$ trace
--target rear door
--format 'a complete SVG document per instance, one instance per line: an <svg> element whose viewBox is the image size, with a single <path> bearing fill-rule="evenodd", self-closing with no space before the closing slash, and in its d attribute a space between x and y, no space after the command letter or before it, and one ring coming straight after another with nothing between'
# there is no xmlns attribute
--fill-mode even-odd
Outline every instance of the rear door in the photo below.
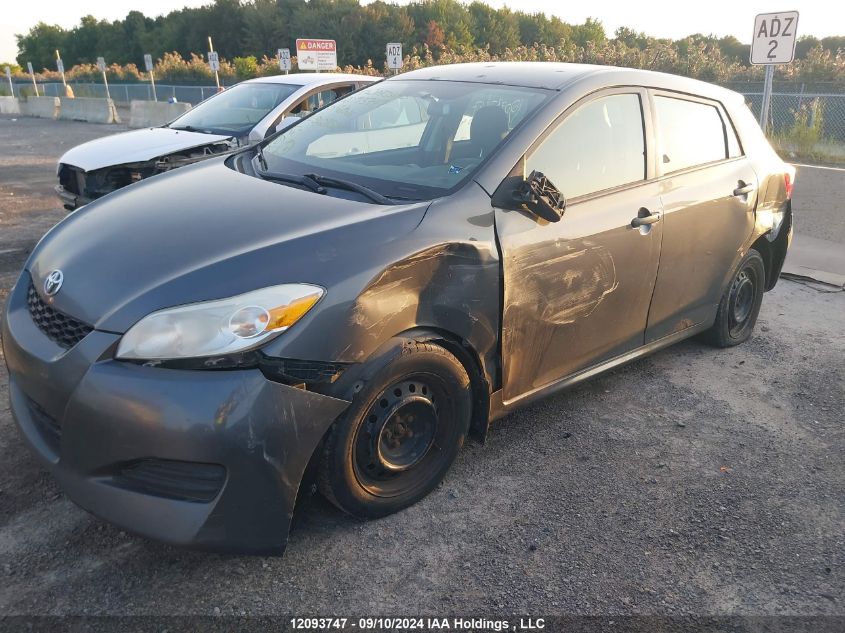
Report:
<svg viewBox="0 0 845 633"><path fill-rule="evenodd" d="M505 404L586 368L641 346L660 253L661 234L659 185L653 178L650 130L643 125L650 120L647 91L627 87L594 94L570 108L527 153L525 172L542 171L568 199L562 220L551 224L526 212L496 209L496 227L503 258L504 284L502 338L504 400ZM648 225L632 226L633 218L650 218Z"/></svg>
<svg viewBox="0 0 845 633"><path fill-rule="evenodd" d="M732 124L723 107L717 102L672 92L652 91L652 99L658 147L657 165L663 214L663 237L660 265L649 315L645 342L650 342L712 320L727 280L739 258L741 249L753 230L755 205L757 198L757 177L748 159L744 156Z"/></svg>

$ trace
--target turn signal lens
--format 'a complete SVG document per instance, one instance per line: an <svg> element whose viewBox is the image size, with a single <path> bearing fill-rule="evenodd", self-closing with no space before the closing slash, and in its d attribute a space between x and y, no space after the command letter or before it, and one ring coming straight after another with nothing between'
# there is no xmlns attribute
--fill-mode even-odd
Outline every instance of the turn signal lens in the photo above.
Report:
<svg viewBox="0 0 845 633"><path fill-rule="evenodd" d="M274 330L290 327L309 311L322 295L322 291L292 301L287 305L271 309L269 315L269 329Z"/></svg>

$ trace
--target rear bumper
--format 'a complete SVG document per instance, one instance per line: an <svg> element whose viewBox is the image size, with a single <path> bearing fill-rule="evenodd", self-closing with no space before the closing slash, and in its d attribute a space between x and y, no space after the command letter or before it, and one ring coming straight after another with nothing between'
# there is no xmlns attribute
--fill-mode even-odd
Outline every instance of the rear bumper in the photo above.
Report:
<svg viewBox="0 0 845 633"><path fill-rule="evenodd" d="M781 218L776 230L771 233L768 237L771 243L771 256L770 269L767 273L767 279L766 290L768 291L774 288L782 271L787 254L792 241L794 231L793 224L793 216L791 203L790 199L786 204L781 212Z"/></svg>
<svg viewBox="0 0 845 633"><path fill-rule="evenodd" d="M9 299L2 326L3 346L10 376L11 409L16 422L29 447L74 502L94 514L129 531L172 544L227 551L281 554L284 550L299 484L307 463L329 426L349 403L267 380L259 370L189 371L156 368L115 361L111 355L120 335L94 331L68 351L46 338L29 317L23 295L29 280L25 272ZM125 475L139 464L178 464L166 486L160 478L138 480ZM221 477L206 478L209 467ZM198 481L203 487L203 495L195 495Z"/></svg>
<svg viewBox="0 0 845 633"><path fill-rule="evenodd" d="M67 190L61 185L56 185L54 189L57 195L61 201L64 208L70 211L74 210L91 202L91 200L81 195L75 194Z"/></svg>

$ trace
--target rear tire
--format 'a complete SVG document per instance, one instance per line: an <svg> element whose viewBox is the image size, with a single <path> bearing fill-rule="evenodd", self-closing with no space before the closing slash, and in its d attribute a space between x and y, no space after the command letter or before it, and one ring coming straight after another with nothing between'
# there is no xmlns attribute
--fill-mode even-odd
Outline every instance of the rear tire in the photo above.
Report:
<svg viewBox="0 0 845 633"><path fill-rule="evenodd" d="M702 340L714 346L724 348L741 344L748 339L753 331L759 312L765 287L765 268L763 260L759 252L752 248L740 262L721 298L715 321L712 327L701 335Z"/></svg>
<svg viewBox="0 0 845 633"><path fill-rule="evenodd" d="M470 378L461 362L444 348L429 342L405 341L364 375L362 387L355 396L349 408L331 429L325 443L319 471L318 486L322 494L337 507L352 515L367 518L381 517L406 508L424 497L440 483L460 450L469 428L472 404Z"/></svg>

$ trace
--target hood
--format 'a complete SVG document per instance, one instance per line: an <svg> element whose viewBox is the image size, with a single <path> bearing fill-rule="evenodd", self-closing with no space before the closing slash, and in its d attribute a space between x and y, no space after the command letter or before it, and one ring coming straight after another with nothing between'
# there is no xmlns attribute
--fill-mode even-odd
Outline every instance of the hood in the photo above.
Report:
<svg viewBox="0 0 845 633"><path fill-rule="evenodd" d="M61 269L65 280L52 304L58 309L101 330L121 333L151 311L183 304L226 297L280 283L310 283L327 287L360 273L376 249L416 228L429 203L387 206L322 195L263 180L234 171L221 159L212 159L144 180L104 197L69 215L49 232L35 248L26 267L38 289L52 270Z"/></svg>
<svg viewBox="0 0 845 633"><path fill-rule="evenodd" d="M194 132L159 127L131 131L107 136L84 143L68 151L60 158L59 163L71 165L86 171L91 171L110 166L147 161L169 154L233 138L232 136Z"/></svg>

